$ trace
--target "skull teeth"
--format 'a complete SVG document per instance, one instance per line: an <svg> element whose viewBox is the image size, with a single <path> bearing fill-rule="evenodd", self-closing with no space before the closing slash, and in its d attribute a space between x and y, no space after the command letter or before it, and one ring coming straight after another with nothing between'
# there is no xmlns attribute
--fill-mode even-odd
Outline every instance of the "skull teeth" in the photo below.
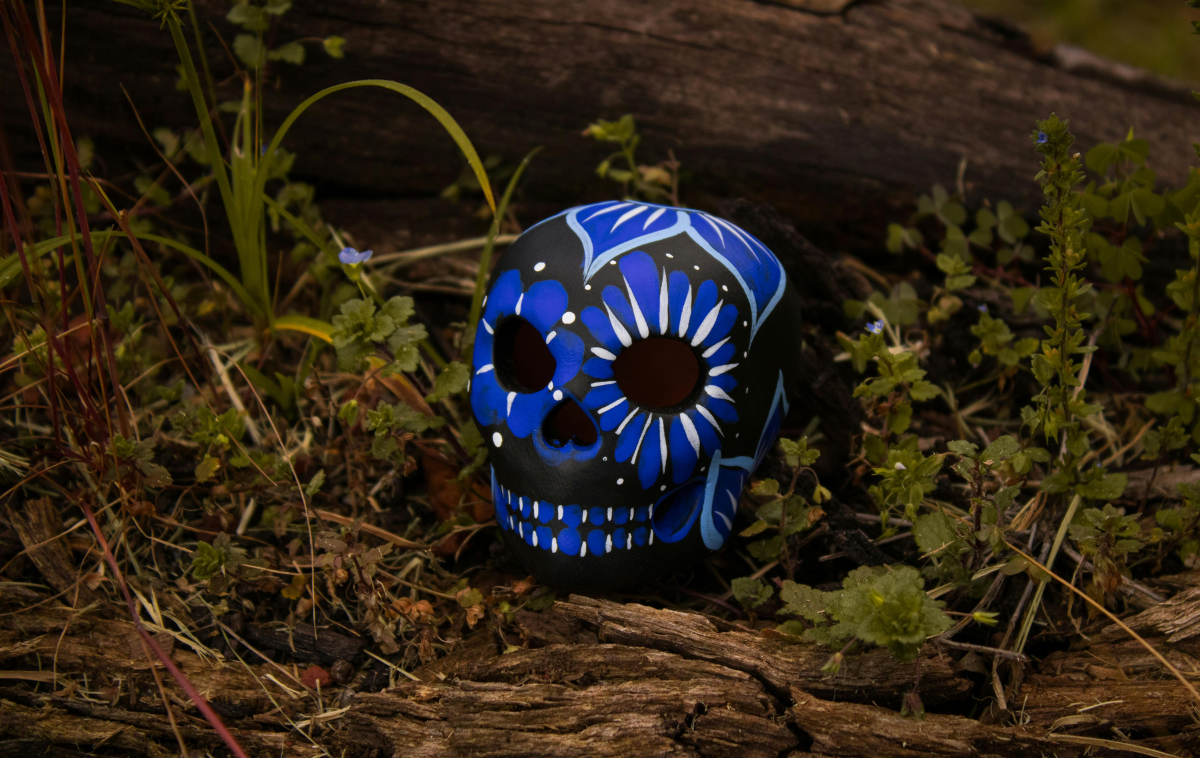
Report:
<svg viewBox="0 0 1200 758"><path fill-rule="evenodd" d="M494 482L494 499L497 509L497 521L500 526L532 547L571 557L603 556L653 544L652 506L631 507L609 506L584 507L573 504L556 504L516 493Z"/></svg>

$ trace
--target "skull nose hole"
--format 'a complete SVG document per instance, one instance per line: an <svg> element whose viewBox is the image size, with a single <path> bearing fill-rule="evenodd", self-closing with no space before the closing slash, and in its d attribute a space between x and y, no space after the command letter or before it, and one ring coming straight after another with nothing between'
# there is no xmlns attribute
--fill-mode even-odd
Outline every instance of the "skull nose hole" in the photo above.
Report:
<svg viewBox="0 0 1200 758"><path fill-rule="evenodd" d="M621 352L613 363L613 372L618 385L630 403L644 408L669 409L681 404L696 392L700 377L700 364L692 349L682 341L661 337L650 337L636 342Z"/></svg>
<svg viewBox="0 0 1200 758"><path fill-rule="evenodd" d="M509 317L498 324L493 351L493 362L499 382L507 389L525 393L534 392L545 388L553 378L556 370L556 361L538 329L521 317Z"/></svg>
<svg viewBox="0 0 1200 758"><path fill-rule="evenodd" d="M562 447L571 442L581 447L590 447L596 443L598 435L595 425L589 415L573 400L567 399L551 410L544 423L543 434L548 444L557 447Z"/></svg>

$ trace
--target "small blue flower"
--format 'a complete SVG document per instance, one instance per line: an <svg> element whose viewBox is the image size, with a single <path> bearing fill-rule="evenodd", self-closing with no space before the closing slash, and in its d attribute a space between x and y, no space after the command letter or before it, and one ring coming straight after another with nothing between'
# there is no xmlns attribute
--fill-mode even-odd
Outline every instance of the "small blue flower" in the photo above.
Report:
<svg viewBox="0 0 1200 758"><path fill-rule="evenodd" d="M338 256L341 263L348 265L359 265L364 263L372 257L374 251L368 250L360 252L350 247L345 247L340 252Z"/></svg>
<svg viewBox="0 0 1200 758"><path fill-rule="evenodd" d="M985 314L989 313L988 307L986 303L982 303L977 306L978 312Z"/></svg>
<svg viewBox="0 0 1200 758"><path fill-rule="evenodd" d="M867 324L865 328L869 332L873 334L879 334L882 332L884 324L882 320L879 320L874 322Z"/></svg>
<svg viewBox="0 0 1200 758"><path fill-rule="evenodd" d="M1048 140L1048 136L1044 132L1038 131L1037 144L1045 144Z"/></svg>

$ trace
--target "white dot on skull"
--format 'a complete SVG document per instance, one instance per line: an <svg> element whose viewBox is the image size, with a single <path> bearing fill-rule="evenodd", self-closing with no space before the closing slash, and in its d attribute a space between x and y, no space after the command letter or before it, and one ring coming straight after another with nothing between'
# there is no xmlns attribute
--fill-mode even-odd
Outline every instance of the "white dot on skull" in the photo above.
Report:
<svg viewBox="0 0 1200 758"><path fill-rule="evenodd" d="M591 290L591 285L589 284L584 286L585 290Z"/></svg>
<svg viewBox="0 0 1200 758"><path fill-rule="evenodd" d="M501 447L503 440L503 436L498 432L494 432L492 439L494 444L497 448Z"/></svg>
<svg viewBox="0 0 1200 758"><path fill-rule="evenodd" d="M561 390L556 390L553 394L554 400L558 401L562 400L563 395Z"/></svg>
<svg viewBox="0 0 1200 758"><path fill-rule="evenodd" d="M624 480L623 478L619 478L617 481L618 486L619 485L623 484Z"/></svg>
<svg viewBox="0 0 1200 758"><path fill-rule="evenodd" d="M563 315L561 319L564 324L570 325L575 322L576 317L574 313L570 311L566 311Z"/></svg>
<svg viewBox="0 0 1200 758"><path fill-rule="evenodd" d="M534 270L537 272L543 271L546 265L545 262L540 262L535 265Z"/></svg>
<svg viewBox="0 0 1200 758"><path fill-rule="evenodd" d="M700 267L697 265L695 265L694 268L696 271L700 270Z"/></svg>
<svg viewBox="0 0 1200 758"><path fill-rule="evenodd" d="M728 292L728 288L727 285L722 285L722 290L726 292Z"/></svg>

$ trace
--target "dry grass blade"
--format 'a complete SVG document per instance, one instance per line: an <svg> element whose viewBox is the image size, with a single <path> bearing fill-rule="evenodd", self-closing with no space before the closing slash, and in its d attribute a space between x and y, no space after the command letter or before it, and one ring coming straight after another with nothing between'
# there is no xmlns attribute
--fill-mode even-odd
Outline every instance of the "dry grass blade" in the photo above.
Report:
<svg viewBox="0 0 1200 758"><path fill-rule="evenodd" d="M1200 705L1200 693L1184 675L1160 653L1142 637L1102 605L1064 579L1054 573L1030 555L1011 544L1006 542L1009 548L1033 565L1048 573L1053 579L1066 587L1108 618L1137 641L1154 657L1186 688Z"/></svg>

